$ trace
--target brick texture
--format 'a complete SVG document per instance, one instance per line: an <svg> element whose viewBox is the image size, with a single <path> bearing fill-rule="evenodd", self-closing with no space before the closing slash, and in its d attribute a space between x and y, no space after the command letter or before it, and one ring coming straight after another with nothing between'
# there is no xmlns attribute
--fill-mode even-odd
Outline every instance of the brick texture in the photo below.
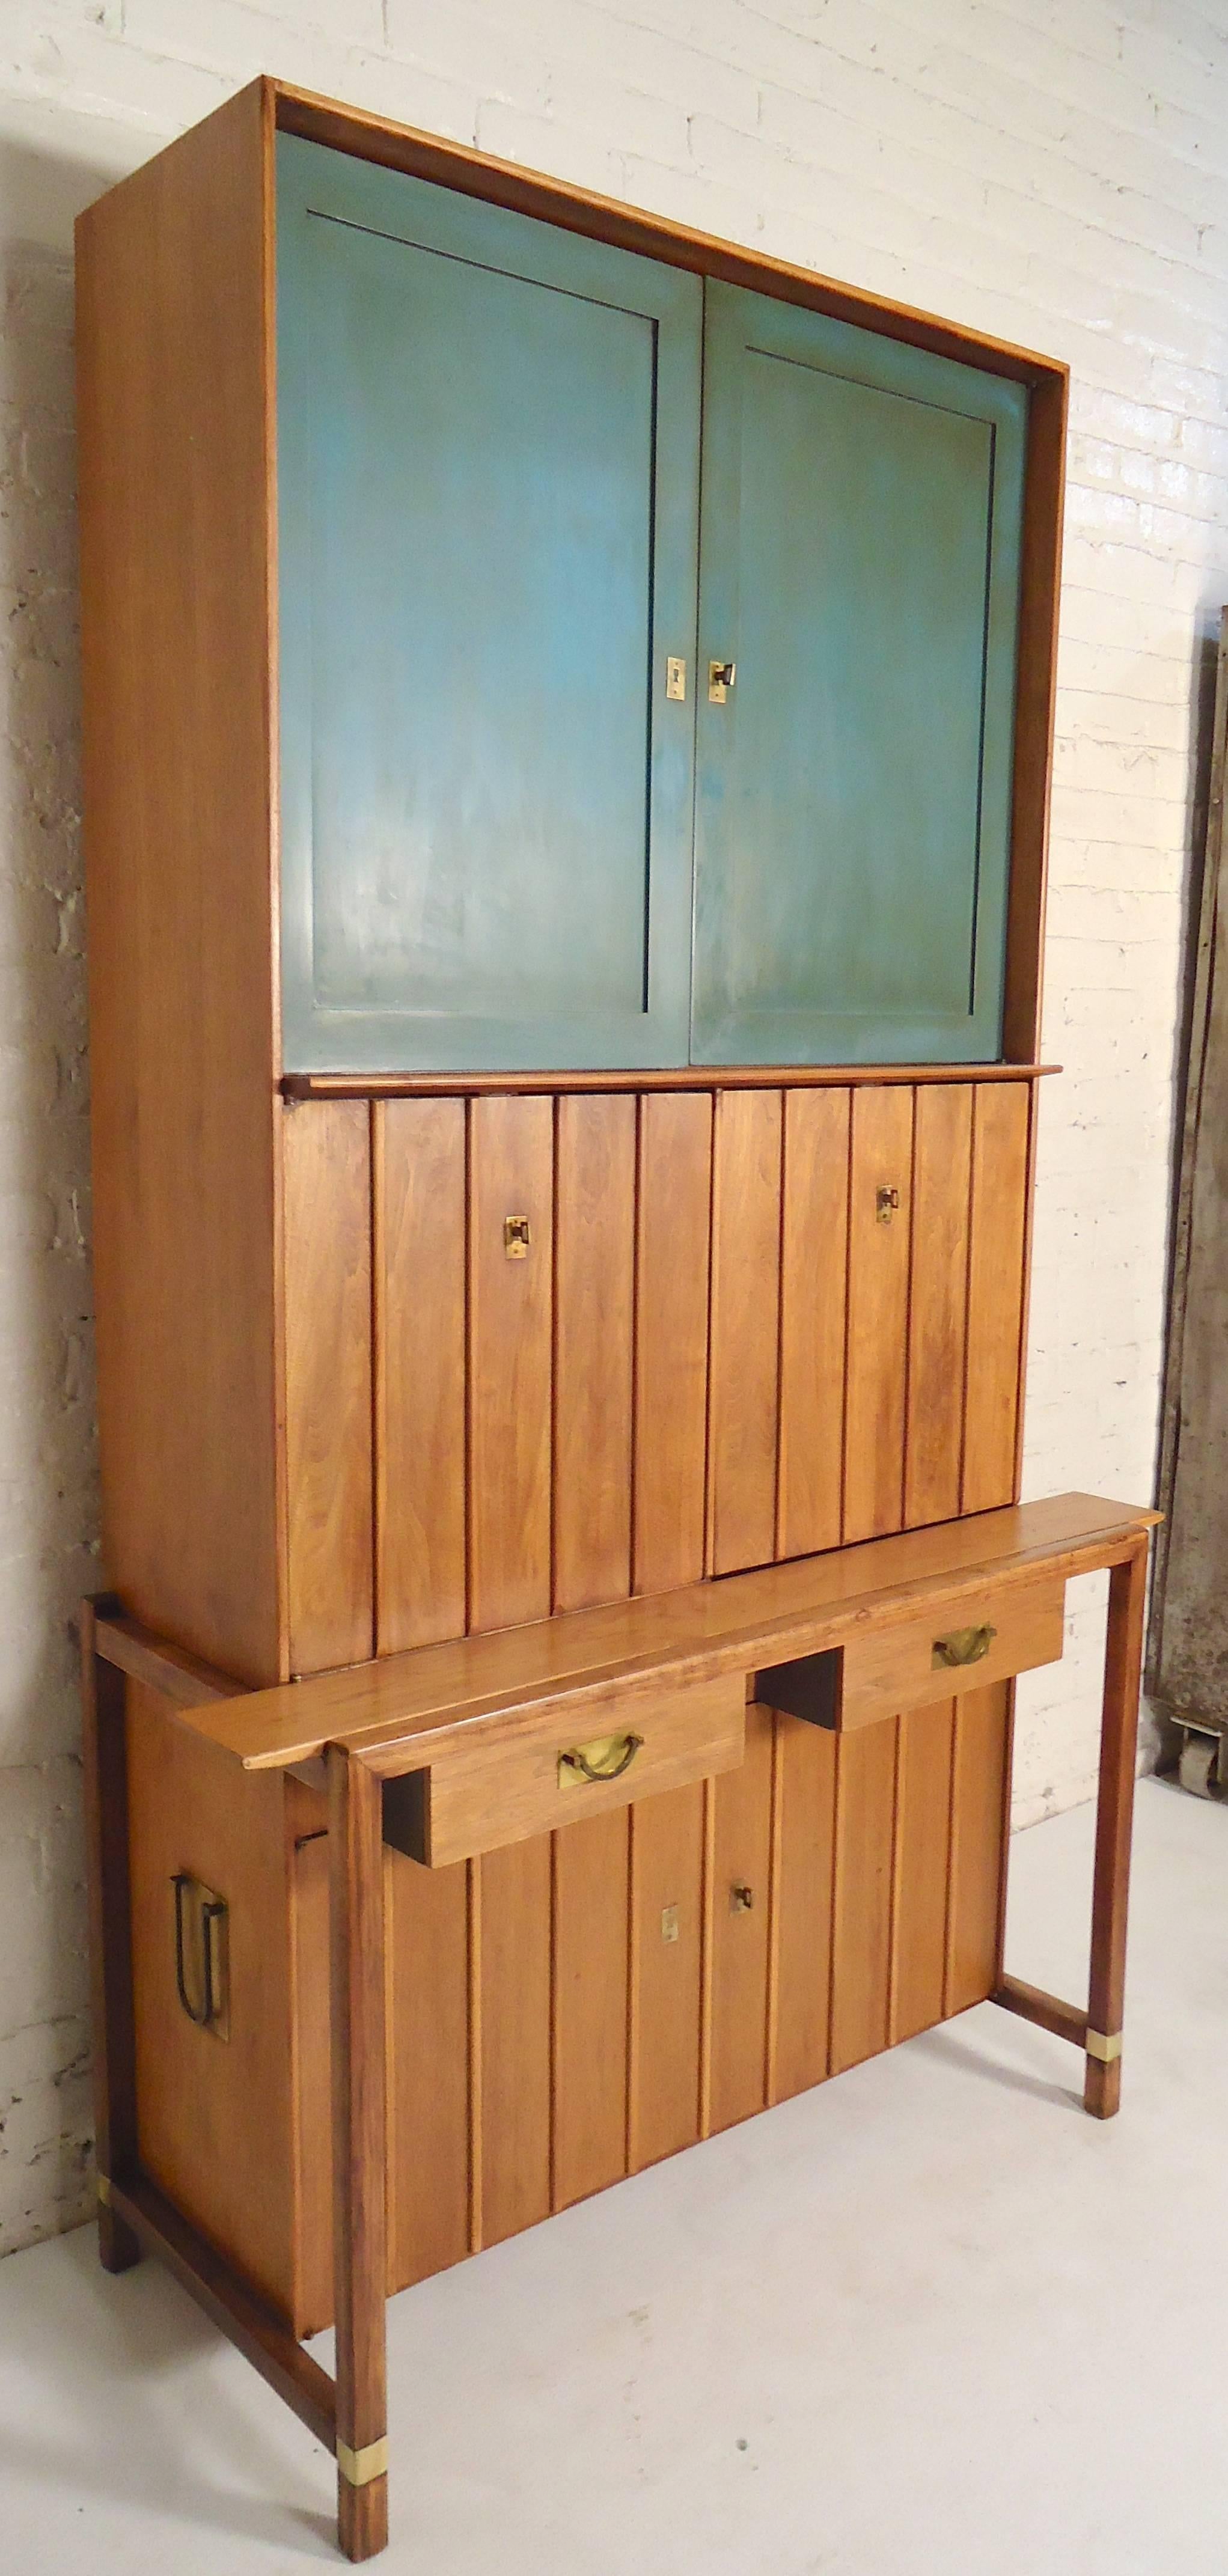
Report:
<svg viewBox="0 0 1228 2576"><path fill-rule="evenodd" d="M78 815L68 214L263 67L1066 357L1074 372L1044 1051L1066 1070L1044 1095L1025 1479L1030 1493L1071 1483L1145 1500L1154 1474L1181 975L1192 852L1200 845L1209 674L1228 561L1228 17L1210 0L591 0L81 0L9 0L0 20L0 1061L0 1764L5 1765L0 1864L0 2246L23 2242L80 2216L89 2190L71 1607L90 1572L94 1505ZM1091 1794L1103 1587L1072 1601L1068 1660L1022 1691L1016 1790L1020 1822Z"/></svg>

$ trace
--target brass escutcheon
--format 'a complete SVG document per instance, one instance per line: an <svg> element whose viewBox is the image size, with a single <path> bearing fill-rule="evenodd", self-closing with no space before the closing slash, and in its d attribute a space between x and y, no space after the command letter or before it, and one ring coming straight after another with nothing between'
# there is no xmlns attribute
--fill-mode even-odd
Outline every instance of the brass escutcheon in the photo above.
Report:
<svg viewBox="0 0 1228 2576"><path fill-rule="evenodd" d="M531 1243L531 1226L528 1216L509 1216L504 1219L503 1229L505 1252L509 1259L527 1259Z"/></svg>

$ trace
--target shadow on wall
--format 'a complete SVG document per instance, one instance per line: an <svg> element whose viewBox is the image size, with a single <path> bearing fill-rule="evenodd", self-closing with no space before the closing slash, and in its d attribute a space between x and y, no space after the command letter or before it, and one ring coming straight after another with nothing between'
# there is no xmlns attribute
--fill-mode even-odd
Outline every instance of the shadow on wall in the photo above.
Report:
<svg viewBox="0 0 1228 2576"><path fill-rule="evenodd" d="M149 145L125 136L110 160L67 159L7 137L0 119L0 1335L0 2252L77 2221L91 2201L84 1896L80 1831L75 1606L96 1578L97 1491L88 1237L88 1114L80 831L78 626L74 465L71 219Z"/></svg>

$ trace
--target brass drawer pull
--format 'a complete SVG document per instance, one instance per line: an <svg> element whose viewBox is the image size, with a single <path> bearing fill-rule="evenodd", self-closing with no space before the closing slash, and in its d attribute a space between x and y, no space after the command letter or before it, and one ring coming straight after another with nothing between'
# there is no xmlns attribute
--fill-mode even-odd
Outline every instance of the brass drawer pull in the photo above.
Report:
<svg viewBox="0 0 1228 2576"><path fill-rule="evenodd" d="M558 1758L559 1786L578 1780L595 1783L615 1781L626 1773L645 1740L632 1732L595 1740L564 1752Z"/></svg>
<svg viewBox="0 0 1228 2576"><path fill-rule="evenodd" d="M997 1635L994 1625L985 1624L949 1632L933 1641L931 1668L937 1670L967 1666L980 1661L987 1655Z"/></svg>

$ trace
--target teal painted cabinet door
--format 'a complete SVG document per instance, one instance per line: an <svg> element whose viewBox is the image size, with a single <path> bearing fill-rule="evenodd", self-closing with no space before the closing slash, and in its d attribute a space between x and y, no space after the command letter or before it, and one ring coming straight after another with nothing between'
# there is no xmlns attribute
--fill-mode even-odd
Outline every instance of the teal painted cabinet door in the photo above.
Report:
<svg viewBox="0 0 1228 2576"><path fill-rule="evenodd" d="M1000 1054L1026 392L1020 387L804 310L717 284L707 288L692 1058L701 1064L985 1060ZM708 663L736 665L723 704L708 697Z"/></svg>
<svg viewBox="0 0 1228 2576"><path fill-rule="evenodd" d="M691 933L694 675L702 289L693 276L290 137L278 139L278 372L281 644L283 1057L288 1070L496 1069L674 1065L687 1061ZM686 658L686 698L666 697L666 656Z"/></svg>

